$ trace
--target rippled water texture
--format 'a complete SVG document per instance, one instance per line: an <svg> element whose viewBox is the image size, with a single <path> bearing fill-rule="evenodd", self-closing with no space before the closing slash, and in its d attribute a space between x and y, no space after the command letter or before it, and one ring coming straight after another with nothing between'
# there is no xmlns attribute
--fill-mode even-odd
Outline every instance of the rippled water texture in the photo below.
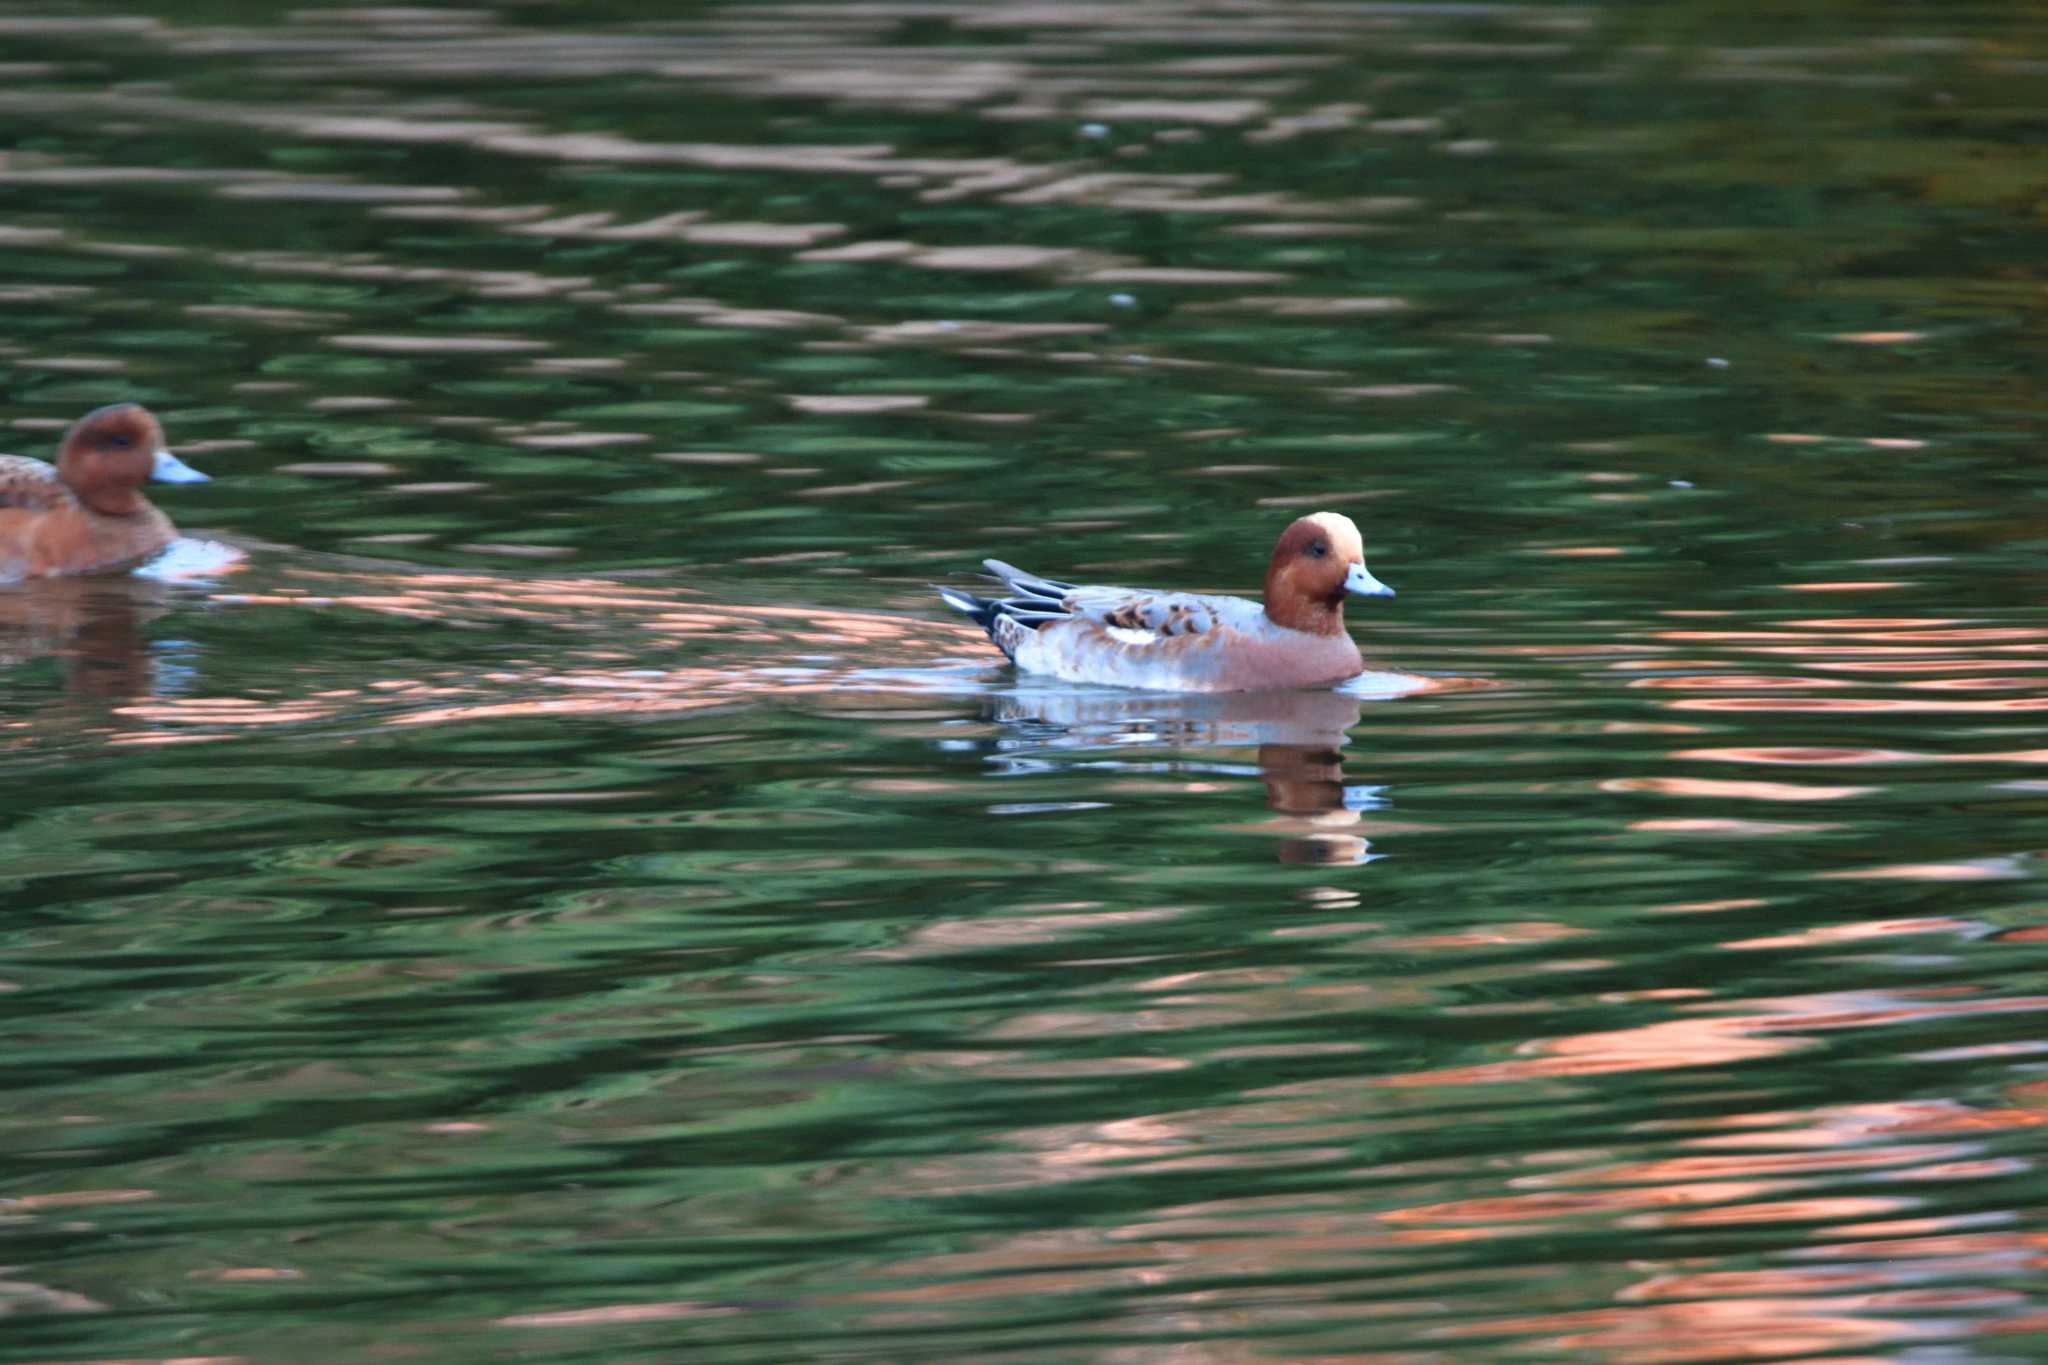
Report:
<svg viewBox="0 0 2048 1365"><path fill-rule="evenodd" d="M0 448L47 457L65 424L100 402L144 400L211 483L159 495L187 539L147 576L0 586L0 1361L874 1361L2025 1360L2048 1354L2042 1120L2048 1117L2048 639L2041 462L2048 58L2037 4L1489 4L862 2L296 9L216 1L143 9L0 6ZM1376 675L1340 692L1177 699L1020 680L928 589L993 554L1069 578L1251 590L1279 526L1318 506L1351 514L1396 598L1350 613Z"/></svg>

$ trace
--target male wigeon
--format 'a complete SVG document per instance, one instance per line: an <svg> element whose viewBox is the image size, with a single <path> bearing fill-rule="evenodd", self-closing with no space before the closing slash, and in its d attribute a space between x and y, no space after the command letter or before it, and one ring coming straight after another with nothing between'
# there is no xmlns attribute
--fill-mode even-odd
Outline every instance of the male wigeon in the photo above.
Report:
<svg viewBox="0 0 2048 1365"><path fill-rule="evenodd" d="M149 479L175 483L206 482L208 476L188 466L167 450L159 421L142 405L125 403L95 409L69 428L61 444L56 466L28 457L0 455L0 579L120 572L150 558L170 544L176 533L171 521L140 494L140 484Z"/></svg>
<svg viewBox="0 0 2048 1365"><path fill-rule="evenodd" d="M1222 692L1329 685L1362 671L1362 655L1345 630L1342 612L1346 595L1392 597L1394 592L1366 570L1358 528L1348 517L1324 511L1297 519L1279 537L1265 576L1263 603L1232 597L1072 584L1035 577L995 559L983 563L1011 594L998 600L940 587L944 601L981 623L994 643L1021 669L1075 681L1175 691Z"/></svg>

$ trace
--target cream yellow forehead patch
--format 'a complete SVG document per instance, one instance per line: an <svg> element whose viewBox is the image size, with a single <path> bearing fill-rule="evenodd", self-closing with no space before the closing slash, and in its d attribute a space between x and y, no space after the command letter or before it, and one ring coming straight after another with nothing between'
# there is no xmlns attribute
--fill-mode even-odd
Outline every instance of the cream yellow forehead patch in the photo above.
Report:
<svg viewBox="0 0 2048 1365"><path fill-rule="evenodd" d="M1331 540L1333 548L1342 553L1357 553L1362 555L1362 539L1354 521L1342 514L1324 511L1312 514L1302 519L1316 526Z"/></svg>

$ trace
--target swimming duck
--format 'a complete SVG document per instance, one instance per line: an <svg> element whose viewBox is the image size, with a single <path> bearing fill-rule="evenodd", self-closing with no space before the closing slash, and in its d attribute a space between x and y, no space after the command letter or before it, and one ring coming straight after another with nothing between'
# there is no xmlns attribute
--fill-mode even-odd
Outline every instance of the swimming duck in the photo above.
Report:
<svg viewBox="0 0 2048 1365"><path fill-rule="evenodd" d="M1362 655L1345 630L1342 612L1346 595L1390 597L1395 593L1366 570L1358 528L1344 515L1321 511L1295 521L1281 534L1266 571L1262 603L1234 597L1074 584L1036 577L996 559L983 562L1010 594L993 600L942 586L941 598L982 625L994 643L1021 669L1075 681L1174 691L1222 692L1330 685L1362 672Z"/></svg>
<svg viewBox="0 0 2048 1365"><path fill-rule="evenodd" d="M177 533L168 518L141 495L140 484L149 479L173 483L206 482L208 476L190 467L166 449L162 428L153 414L139 404L125 403L98 408L75 423L62 440L56 466L28 457L0 455L0 579L117 573L150 558L169 545Z"/></svg>

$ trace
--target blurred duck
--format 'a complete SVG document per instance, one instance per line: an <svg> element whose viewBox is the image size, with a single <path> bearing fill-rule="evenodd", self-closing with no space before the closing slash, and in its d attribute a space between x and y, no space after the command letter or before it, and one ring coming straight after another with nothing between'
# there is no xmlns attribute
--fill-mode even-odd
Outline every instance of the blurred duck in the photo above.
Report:
<svg viewBox="0 0 2048 1365"><path fill-rule="evenodd" d="M1362 672L1362 655L1345 630L1342 606L1347 595L1390 597L1395 593L1366 570L1358 528L1348 517L1323 511L1296 520L1281 534L1267 569L1262 603L1233 597L1073 584L1039 578L995 559L983 563L1009 594L992 600L949 588L938 589L947 603L973 618L1020 669L1074 681L1174 691L1224 692L1331 685Z"/></svg>
<svg viewBox="0 0 2048 1365"><path fill-rule="evenodd" d="M143 406L127 403L98 408L71 426L61 443L56 466L29 457L0 455L0 581L24 578L119 573L153 557L171 543L177 533L168 518L140 494L145 480L179 483L206 482L209 477L186 465L167 449L159 421Z"/></svg>

